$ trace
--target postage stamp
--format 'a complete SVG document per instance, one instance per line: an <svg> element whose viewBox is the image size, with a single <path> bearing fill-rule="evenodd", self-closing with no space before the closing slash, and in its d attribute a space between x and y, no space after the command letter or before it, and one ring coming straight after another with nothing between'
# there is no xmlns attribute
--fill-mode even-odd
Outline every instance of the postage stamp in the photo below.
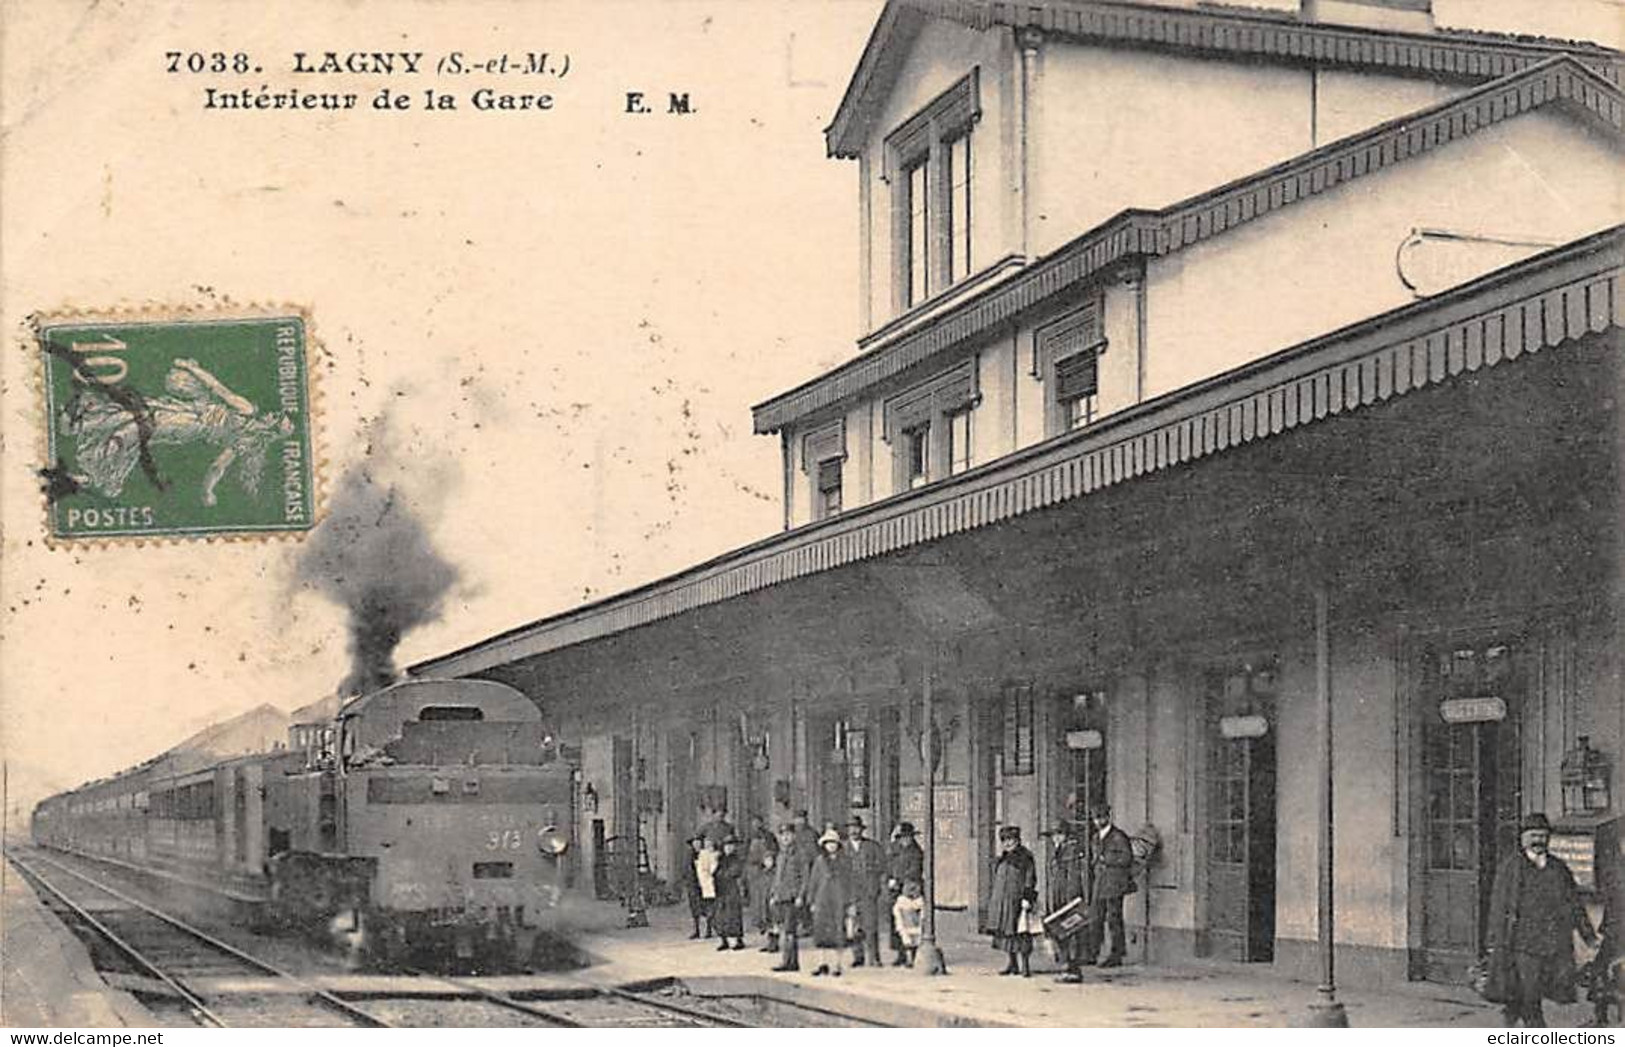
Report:
<svg viewBox="0 0 1625 1047"><path fill-rule="evenodd" d="M49 459L42 470L51 537L62 540L144 537L161 538L306 531L316 522L306 320L297 314L231 318L202 317L163 321L49 321L36 332L43 357Z"/></svg>

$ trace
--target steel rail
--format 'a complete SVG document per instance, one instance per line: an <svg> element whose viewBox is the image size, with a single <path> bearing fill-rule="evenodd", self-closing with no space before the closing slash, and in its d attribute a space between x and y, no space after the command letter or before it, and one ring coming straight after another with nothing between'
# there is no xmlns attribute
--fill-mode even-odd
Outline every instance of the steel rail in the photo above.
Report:
<svg viewBox="0 0 1625 1047"><path fill-rule="evenodd" d="M29 864L8 849L5 855L6 860L28 879L42 887L126 957L172 990L192 1007L195 1013L209 1024L221 1028L229 1027L226 1021L212 1011L203 999L182 982L164 971L137 949L105 925Z"/></svg>
<svg viewBox="0 0 1625 1047"><path fill-rule="evenodd" d="M611 986L596 985L575 980L575 984L592 993L587 999L600 998L617 999L654 1009L668 1012L703 1023L708 1026L739 1028L754 1028L749 1023L659 1000L655 1000ZM557 1014L528 1002L517 999L509 994L487 989L462 979L410 969L412 973L435 979L476 995L496 1004L539 1017L563 1027L590 1027L581 1022Z"/></svg>
<svg viewBox="0 0 1625 1047"><path fill-rule="evenodd" d="M192 926L135 898L66 866L52 858L41 856L38 861L48 864L102 892L158 919L187 935L256 969L287 981L311 997L370 1027L391 1029L391 1023L308 981L269 962L254 956L198 928ZM112 932L86 914L100 932L112 936ZM20 861L9 849L6 856L14 862ZM163 974L164 982L175 985L175 980ZM52 887L53 893L67 901L59 889ZM215 1015L215 1023L224 1027L226 1023ZM143 960L144 964L156 972L156 967ZM192 993L184 992L188 999L196 999ZM83 912L77 905L73 905L76 911ZM44 881L35 870L34 875Z"/></svg>
<svg viewBox="0 0 1625 1047"><path fill-rule="evenodd" d="M701 1020L710 1025L734 1028L754 1028L747 1022L694 1009L665 1000L658 1000L612 986L595 987L600 993L680 1015Z"/></svg>
<svg viewBox="0 0 1625 1047"><path fill-rule="evenodd" d="M404 972L437 981L474 995L499 1006L543 1019L546 1023L565 1028L582 1028L587 1027L582 1023L514 998L508 994L486 989L476 984L457 978L409 967L402 967Z"/></svg>
<svg viewBox="0 0 1625 1047"><path fill-rule="evenodd" d="M794 1008L878 1028L890 1028L894 1027L882 1022L819 1005L798 1000L779 1000ZM656 1001L639 994L613 987L605 987L602 991L642 1002L658 1007L675 1010L681 1013L687 1010L680 1005L664 1001ZM749 1023L727 1018L719 1018L697 1011L692 1013L704 1016L710 1020L731 1026L753 1028Z"/></svg>

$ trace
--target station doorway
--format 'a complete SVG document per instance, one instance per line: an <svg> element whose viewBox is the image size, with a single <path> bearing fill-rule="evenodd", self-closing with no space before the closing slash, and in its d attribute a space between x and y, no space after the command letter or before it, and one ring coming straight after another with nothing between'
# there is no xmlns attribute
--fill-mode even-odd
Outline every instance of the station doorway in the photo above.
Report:
<svg viewBox="0 0 1625 1047"><path fill-rule="evenodd" d="M1276 916L1277 736L1276 704L1279 669L1272 663L1211 670L1203 674L1204 691L1207 793L1205 812L1208 951L1217 958L1260 963L1273 961Z"/></svg>
<svg viewBox="0 0 1625 1047"><path fill-rule="evenodd" d="M1063 755L1052 799L1062 818L1086 824L1091 812L1108 802L1108 712L1107 707L1108 693L1103 687L1092 687L1062 690L1055 698L1055 722L1059 733L1058 742Z"/></svg>
<svg viewBox="0 0 1625 1047"><path fill-rule="evenodd" d="M1499 861L1517 848L1517 826L1522 812L1522 718L1526 685L1517 644L1508 637L1498 637L1470 642L1433 644L1424 651L1420 702L1423 824L1423 976L1430 981L1463 984L1468 980L1467 969L1483 952L1492 880Z"/></svg>

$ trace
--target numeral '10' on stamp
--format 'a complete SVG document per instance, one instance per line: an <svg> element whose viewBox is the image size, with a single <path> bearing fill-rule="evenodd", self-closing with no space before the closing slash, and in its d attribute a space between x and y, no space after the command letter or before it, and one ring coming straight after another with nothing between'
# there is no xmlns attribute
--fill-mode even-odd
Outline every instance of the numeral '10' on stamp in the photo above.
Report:
<svg viewBox="0 0 1625 1047"><path fill-rule="evenodd" d="M305 320L297 315L235 319L191 319L163 322L54 322L37 329L44 360L49 462L44 470L51 536L57 539L202 536L306 531L314 525L315 498Z"/></svg>

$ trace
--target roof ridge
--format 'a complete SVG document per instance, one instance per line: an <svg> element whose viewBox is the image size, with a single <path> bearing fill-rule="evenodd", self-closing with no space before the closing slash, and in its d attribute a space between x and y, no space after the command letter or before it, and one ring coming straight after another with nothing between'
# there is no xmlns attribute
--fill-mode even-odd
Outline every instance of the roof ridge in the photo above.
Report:
<svg viewBox="0 0 1625 1047"><path fill-rule="evenodd" d="M1590 81L1593 88L1617 101L1611 117L1598 116L1618 130L1625 133L1625 91L1570 54L1557 54L1503 77L1480 84L1464 92L1360 130L1267 167L1195 194L1148 213L1164 219L1184 208L1333 156L1357 149L1453 110L1469 108L1484 99L1561 69ZM1557 96L1537 99L1528 109L1538 108L1549 103L1573 100L1560 92ZM1517 116L1527 109L1507 110L1482 126L1489 126Z"/></svg>
<svg viewBox="0 0 1625 1047"><path fill-rule="evenodd" d="M1493 81L1545 56L1539 52L1575 54L1606 67L1605 77L1616 81L1624 77L1625 53L1598 43L1528 35L1445 29L1427 33L1306 21L1294 15L1211 7L1178 8L1129 0L887 0L825 134L830 156L855 158L876 108L869 95L889 89L886 79L896 71L881 59L895 44L905 45L918 29L918 18L943 17L983 31L995 25L1035 26L1063 37L1082 38L1120 47L1179 50L1297 64L1385 68L1444 80Z"/></svg>

